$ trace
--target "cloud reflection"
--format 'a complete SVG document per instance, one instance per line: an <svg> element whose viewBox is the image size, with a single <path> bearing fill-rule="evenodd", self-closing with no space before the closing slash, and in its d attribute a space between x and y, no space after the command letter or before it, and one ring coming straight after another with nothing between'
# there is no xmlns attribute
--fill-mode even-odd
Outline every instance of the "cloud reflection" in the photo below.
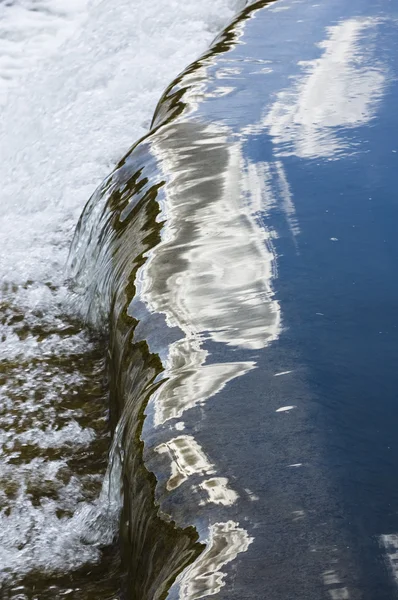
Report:
<svg viewBox="0 0 398 600"><path fill-rule="evenodd" d="M386 68L380 60L376 59L372 42L379 20L374 18L362 19L358 18L345 20L337 25L327 28L327 37L319 46L323 52L321 57L311 61L299 63L303 71L291 87L278 93L277 99L266 116L263 125L268 128L281 156L295 155L302 158L335 157L349 148L355 149L345 133L345 129L358 127L367 124L375 115L386 86Z"/></svg>
<svg viewBox="0 0 398 600"><path fill-rule="evenodd" d="M260 218L273 204L271 190L267 187L266 166L257 168L244 154L242 139L234 137L228 128L183 120L166 126L154 137L151 148L164 175L166 182L159 220L163 222L162 240L150 253L138 277L140 299L151 313L162 314L169 328L181 332L180 337L169 344L163 363L165 368L163 383L152 397L151 402L154 425L159 427L181 418L186 411L205 403L223 389L228 382L256 368L253 352L263 348L278 338L281 330L280 307L273 294L272 283L276 273L275 258L272 245L273 233L265 228ZM227 509L237 502L239 496L230 486L227 478L218 476L216 467L192 434L176 436L158 445L154 450L168 459L170 474L165 490L172 492L195 476L191 488L200 506L211 504ZM231 520L224 523L209 524L209 538L206 550L185 574L180 587L181 598L194 599L217 593L224 584L223 566L247 550L252 540L247 531ZM227 352L228 360L224 362L216 359L205 346L207 340L249 353L248 360L234 360L233 352Z"/></svg>
<svg viewBox="0 0 398 600"><path fill-rule="evenodd" d="M255 367L254 361L206 362L211 358L203 346L204 339L248 350L260 350L278 337L281 327L280 308L273 295L272 280L275 274L275 264L271 232L266 230L257 216L264 190L263 172L251 168L249 186L246 174L248 170L240 140L231 141L228 129L219 126L186 122L169 126L153 140L152 147L168 179L161 218L164 222L163 239L152 251L141 277L141 297L151 312L164 313L167 325L181 329L182 337L170 345L165 365L165 381L154 397L155 426L174 418L180 418L185 411L205 402L221 390L231 380L246 373Z"/></svg>
<svg viewBox="0 0 398 600"><path fill-rule="evenodd" d="M159 454L168 453L170 458L171 466L171 476L166 485L167 490L171 491L177 488L193 474L203 474L207 475L215 473L214 465L212 465L201 447L191 435L181 435L157 447L156 450Z"/></svg>
<svg viewBox="0 0 398 600"><path fill-rule="evenodd" d="M240 527L238 523L231 520L223 523L215 523L210 528L209 539L207 548L199 558L185 573L181 581L179 598L182 600L194 600L218 593L224 584L224 580L226 575L222 570L223 567L235 559L239 554L247 551L253 540L244 529Z"/></svg>

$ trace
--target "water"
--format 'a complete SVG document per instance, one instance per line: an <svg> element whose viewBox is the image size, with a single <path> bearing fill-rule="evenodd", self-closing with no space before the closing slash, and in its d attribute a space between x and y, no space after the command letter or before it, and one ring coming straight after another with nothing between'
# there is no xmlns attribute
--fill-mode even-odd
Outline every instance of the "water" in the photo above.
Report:
<svg viewBox="0 0 398 600"><path fill-rule="evenodd" d="M243 2L223 0L212 2L161 2L99 1L19 0L0 3L0 144L1 210L0 221L1 385L0 439L2 458L0 473L0 583L4 598L113 598L121 584L117 549L112 545L117 535L117 520L108 518L118 500L101 491L110 441L108 418L109 401L104 374L104 341L81 326L65 283L65 265L74 229L83 206L94 189L135 140L146 132L159 95L172 77L202 51Z"/></svg>
<svg viewBox="0 0 398 600"><path fill-rule="evenodd" d="M90 299L86 314L94 323L103 313L110 317L111 395L122 432L124 491L122 534L124 555L131 558L128 580L131 597L197 599L212 596L222 599L389 599L397 596L396 449L396 417L393 367L395 356L396 168L396 8L390 3L335 0L320 4L283 0L274 4L259 1L241 16L202 59L191 65L167 90L155 114L152 133L133 148L92 196L80 222L73 254L80 291Z"/></svg>
<svg viewBox="0 0 398 600"><path fill-rule="evenodd" d="M166 89L146 136L158 96L173 76L201 51L242 3L222 2L133 4L120 1L71 4L2 4L4 31L26 22L11 51L6 43L0 126L2 160L1 271L2 332L1 497L1 589L3 598L200 599L388 600L397 597L397 464L395 386L396 147L397 11L392 1L334 0L318 4L300 0L258 1L245 10L201 59L195 62ZM77 230L70 258L72 280L66 287L65 262L79 214L90 196ZM20 16L34 12L33 22Z"/></svg>

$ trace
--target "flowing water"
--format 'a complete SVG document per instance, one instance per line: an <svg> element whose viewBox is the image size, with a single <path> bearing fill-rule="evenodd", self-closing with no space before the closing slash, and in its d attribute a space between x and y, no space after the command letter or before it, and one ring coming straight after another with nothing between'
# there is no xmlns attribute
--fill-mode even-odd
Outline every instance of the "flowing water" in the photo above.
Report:
<svg viewBox="0 0 398 600"><path fill-rule="evenodd" d="M88 197L135 140L147 130L158 98L171 78L202 51L243 2L225 0L198 2L91 1L79 0L13 0L0 2L0 153L1 203L0 226L1 382L0 429L1 457L0 478L0 585L4 598L112 598L119 588L118 550L113 546L116 537L120 486L103 484L110 442L108 393L105 374L104 341L98 333L90 333L77 318L66 285L65 265L76 222Z"/></svg>

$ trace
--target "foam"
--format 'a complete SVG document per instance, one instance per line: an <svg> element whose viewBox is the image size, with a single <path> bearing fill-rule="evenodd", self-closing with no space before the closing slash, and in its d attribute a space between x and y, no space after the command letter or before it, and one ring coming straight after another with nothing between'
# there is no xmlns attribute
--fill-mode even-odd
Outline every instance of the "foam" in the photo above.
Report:
<svg viewBox="0 0 398 600"><path fill-rule="evenodd" d="M9 90L16 86L24 74L34 69L37 63L47 59L52 54L72 35L74 30L86 17L88 0L17 0L0 3L0 106L6 104Z"/></svg>

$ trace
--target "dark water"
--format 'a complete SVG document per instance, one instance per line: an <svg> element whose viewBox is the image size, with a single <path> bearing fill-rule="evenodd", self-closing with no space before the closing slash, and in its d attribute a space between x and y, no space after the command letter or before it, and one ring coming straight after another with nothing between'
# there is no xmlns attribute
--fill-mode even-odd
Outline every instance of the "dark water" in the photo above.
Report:
<svg viewBox="0 0 398 600"><path fill-rule="evenodd" d="M129 577L127 598L203 598L211 595L231 600L391 599L396 597L395 565L398 542L398 507L395 369L398 330L395 316L398 294L394 269L397 259L396 220L397 136L397 4L391 1L255 2L216 42L212 50L188 69L166 92L156 113L151 133L134 148L92 198L81 221L75 244L75 272L89 302L87 314L94 322L109 319L112 416L123 464L124 502L121 532L122 552Z"/></svg>

